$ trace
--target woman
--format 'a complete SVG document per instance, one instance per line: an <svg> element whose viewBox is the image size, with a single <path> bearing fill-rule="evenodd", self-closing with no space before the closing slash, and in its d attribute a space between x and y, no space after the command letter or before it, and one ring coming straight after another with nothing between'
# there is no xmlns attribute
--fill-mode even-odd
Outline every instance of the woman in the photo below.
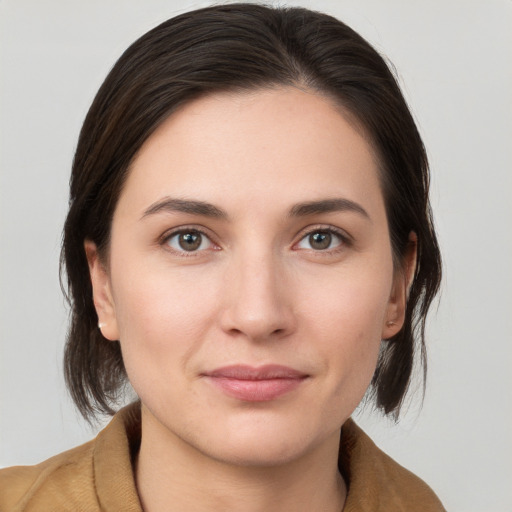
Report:
<svg viewBox="0 0 512 512"><path fill-rule="evenodd" d="M327 511L412 510L445 510L426 484L381 453L349 417L366 393L384 413L397 417L410 381L415 352L425 359L424 321L440 282L440 259L428 202L428 166L422 142L396 82L382 59L357 33L329 16L302 9L276 9L250 4L233 4L194 11L169 20L142 37L123 54L102 85L84 122L73 165L69 211L64 231L63 260L67 274L72 315L65 356L66 380L76 404L86 419L98 412L111 413L128 380L141 400L116 413L111 423L94 441L32 467L12 468L0 472L1 510L145 510L323 510Z"/></svg>

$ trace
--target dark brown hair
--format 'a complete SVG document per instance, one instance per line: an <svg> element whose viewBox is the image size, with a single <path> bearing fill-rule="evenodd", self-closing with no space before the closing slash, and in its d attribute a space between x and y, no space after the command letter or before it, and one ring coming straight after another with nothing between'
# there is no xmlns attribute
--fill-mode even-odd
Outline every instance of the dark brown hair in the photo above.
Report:
<svg viewBox="0 0 512 512"><path fill-rule="evenodd" d="M420 136L395 79L381 56L357 33L333 17L301 8L275 8L251 4L232 4L211 7L186 13L166 21L143 36L127 49L110 72L98 92L84 122L78 142L71 175L69 212L65 223L61 264L66 269L71 320L65 351L65 376L71 395L82 414L89 419L99 412L111 414L126 382L126 375L119 343L105 340L98 328L83 240L92 240L104 255L108 249L112 217L131 162L142 145L161 123L181 105L209 93L230 90L239 91L279 85L294 85L315 90L334 99L362 128L379 157L383 190L395 262L401 262L412 230L418 237L417 266L407 305L405 324L398 334L383 343L370 391L378 408L397 416L409 385L416 354L426 370L424 331L426 315L439 286L441 275L440 257L428 201L429 175L426 154Z"/></svg>

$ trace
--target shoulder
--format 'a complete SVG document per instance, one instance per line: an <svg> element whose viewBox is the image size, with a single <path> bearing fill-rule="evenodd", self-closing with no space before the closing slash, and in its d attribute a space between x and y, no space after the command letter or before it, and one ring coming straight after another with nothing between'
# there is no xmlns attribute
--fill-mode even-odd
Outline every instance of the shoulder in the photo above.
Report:
<svg viewBox="0 0 512 512"><path fill-rule="evenodd" d="M0 470L0 511L19 512L74 512L78 511L95 512L106 510L129 512L142 512L135 485L132 463L133 457L140 443L140 404L135 403L120 410L94 440L60 454L34 466L19 466Z"/></svg>
<svg viewBox="0 0 512 512"><path fill-rule="evenodd" d="M421 479L395 461L376 446L373 441L350 419L343 427L340 451L340 468L349 481L349 493L347 499L346 512L358 511L385 511L392 510L396 512L445 512L445 509L433 490Z"/></svg>
<svg viewBox="0 0 512 512"><path fill-rule="evenodd" d="M0 510L8 510L13 512L33 510L83 510L84 504L90 502L91 497L94 503L93 476L93 466L92 462L94 446L94 441L85 444L62 453L34 466L16 466L0 470Z"/></svg>

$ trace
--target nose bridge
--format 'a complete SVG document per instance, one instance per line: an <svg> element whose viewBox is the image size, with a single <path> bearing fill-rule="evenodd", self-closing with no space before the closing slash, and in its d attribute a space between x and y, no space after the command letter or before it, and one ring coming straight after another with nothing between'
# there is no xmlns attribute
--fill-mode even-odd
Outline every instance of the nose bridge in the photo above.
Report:
<svg viewBox="0 0 512 512"><path fill-rule="evenodd" d="M228 284L227 297L223 328L232 332L242 333L247 337L254 340L264 339L274 335L284 335L292 330L294 325L292 310L286 286L286 277L282 263L278 255L268 247L257 247L253 246L241 250L234 254L230 267L230 279L226 280Z"/></svg>

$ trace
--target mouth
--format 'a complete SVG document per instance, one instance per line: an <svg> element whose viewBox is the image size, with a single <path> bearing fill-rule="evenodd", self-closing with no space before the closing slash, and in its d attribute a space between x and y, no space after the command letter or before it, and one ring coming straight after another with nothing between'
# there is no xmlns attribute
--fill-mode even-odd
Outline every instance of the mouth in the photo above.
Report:
<svg viewBox="0 0 512 512"><path fill-rule="evenodd" d="M259 367L254 367L246 365L232 365L216 369L203 375L212 385L230 397L247 402L261 402L270 401L291 392L300 386L309 376L304 373L289 367L278 365L267 365Z"/></svg>

